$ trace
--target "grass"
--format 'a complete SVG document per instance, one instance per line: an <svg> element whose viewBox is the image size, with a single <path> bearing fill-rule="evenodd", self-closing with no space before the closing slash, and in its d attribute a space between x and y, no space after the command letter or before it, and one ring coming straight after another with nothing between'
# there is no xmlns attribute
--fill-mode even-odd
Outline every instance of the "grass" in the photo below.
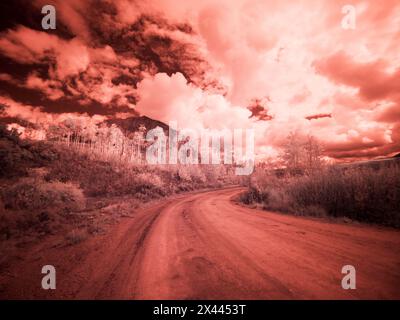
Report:
<svg viewBox="0 0 400 320"><path fill-rule="evenodd" d="M80 243L88 238L89 234L88 234L87 230L83 229L73 229L65 235L65 240L67 245L75 245Z"/></svg>
<svg viewBox="0 0 400 320"><path fill-rule="evenodd" d="M241 201L247 204L260 203L264 209L299 215L318 216L342 217L353 220L390 226L400 228L400 165L394 163L390 165L384 165L374 168L366 166L338 167L328 167L300 176L285 176L278 179L273 172L263 171L256 171L250 179L249 190L241 196Z"/></svg>
<svg viewBox="0 0 400 320"><path fill-rule="evenodd" d="M74 184L69 182L64 183L59 181L53 181L49 182L44 180L28 177L22 178L17 182L2 191L2 196L5 208L13 210L25 210L33 212L38 212L44 210L50 210L61 214L81 210L85 207L85 198L81 189Z"/></svg>
<svg viewBox="0 0 400 320"><path fill-rule="evenodd" d="M76 150L69 150L62 146L58 146L59 159L50 163L45 179L50 181L71 182L76 183L83 190L85 195L91 197L106 197L130 195L144 201L166 196L184 191L190 191L210 187L217 187L223 184L235 183L237 178L234 174L234 168L220 168L223 166L207 165L198 165L194 166L184 165L149 165L122 163L118 161L112 161L98 160Z"/></svg>
<svg viewBox="0 0 400 320"><path fill-rule="evenodd" d="M149 165L126 162L117 157L99 157L84 144L72 148L66 144L46 142L32 142L19 140L18 136L0 128L0 145L4 147L0 153L0 229L1 241L29 236L38 237L42 235L58 233L67 234L66 239L67 243L75 243L75 238L83 239L75 229L85 228L88 234L94 234L102 230L101 224L131 214L137 206L150 201L178 193L207 188L219 187L224 184L238 183L232 167L205 165L189 166ZM120 204L117 208L112 205Z"/></svg>

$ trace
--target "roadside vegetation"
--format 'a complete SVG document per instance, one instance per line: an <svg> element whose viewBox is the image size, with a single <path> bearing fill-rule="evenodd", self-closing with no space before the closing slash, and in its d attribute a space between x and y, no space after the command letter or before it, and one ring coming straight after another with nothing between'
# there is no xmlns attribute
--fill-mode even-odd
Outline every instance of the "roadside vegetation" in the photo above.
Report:
<svg viewBox="0 0 400 320"><path fill-rule="evenodd" d="M135 208L148 202L179 193L203 189L217 188L223 185L238 183L232 166L199 165L191 166L146 165L141 159L144 128L130 140L115 126L101 127L101 139L97 143L80 135L76 125L71 132L60 131L58 139L53 128L51 141L32 141L20 138L17 132L0 126L0 241L22 238L36 238L51 234L64 234L66 243L75 244L85 239L91 234L101 232L105 224L110 224L122 217L133 216ZM121 135L126 138L120 139L114 137Z"/></svg>
<svg viewBox="0 0 400 320"><path fill-rule="evenodd" d="M292 134L288 138L287 144L283 148L282 160L285 165L285 169L258 167L247 182L249 189L239 199L244 203L250 205L257 205L266 210L274 211L303 216L342 218L346 221L358 221L400 228L400 161L395 160L346 165L325 165L321 159L321 148L316 140L309 137L304 141Z"/></svg>
<svg viewBox="0 0 400 320"><path fill-rule="evenodd" d="M221 187L245 182L250 189L240 196L243 203L260 206L264 209L299 215L342 217L347 219L400 227L400 168L398 162L372 166L326 166L321 159L322 148L313 137L301 139L292 133L283 147L282 160L285 169L268 166L257 166L254 173L248 178L240 178L235 175L235 167L227 165L146 165L143 160L146 143L144 138L146 127L139 125L135 132L123 132L115 125L82 125L68 121L53 128L48 128L46 141L34 141L26 138L22 139L16 130L9 130L4 126L0 126L0 246L5 247L9 241L34 241L47 235L63 235L66 245L74 245L86 239L91 235L103 232L107 225L115 223L121 218L133 216L137 208L149 202L183 192Z"/></svg>

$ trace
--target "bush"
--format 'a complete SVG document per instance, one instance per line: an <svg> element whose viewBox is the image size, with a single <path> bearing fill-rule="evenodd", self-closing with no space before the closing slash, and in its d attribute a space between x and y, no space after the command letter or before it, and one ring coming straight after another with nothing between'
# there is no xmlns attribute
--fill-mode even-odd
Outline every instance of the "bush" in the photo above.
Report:
<svg viewBox="0 0 400 320"><path fill-rule="evenodd" d="M207 187L218 187L224 182L228 184L236 181L236 177L233 170L228 172L224 166L206 165L183 165L179 166L171 165L150 165L124 164L120 162L104 161L97 160L84 153L74 150L69 150L61 145L58 149L59 158L55 161L51 162L48 172L44 178L49 181L56 180L64 182L70 181L78 184L87 196L95 197L132 195L138 199L145 201L162 196L166 196L175 192L189 191Z"/></svg>
<svg viewBox="0 0 400 320"><path fill-rule="evenodd" d="M145 173L141 173L135 176L135 182L140 186L142 186L150 188L159 188L159 189L163 188L165 184L164 183L160 177L156 174L152 172L147 172Z"/></svg>
<svg viewBox="0 0 400 320"><path fill-rule="evenodd" d="M72 183L52 182L47 182L41 179L29 178L21 178L17 183L3 189L2 194L2 198L6 209L17 210L24 210L34 212L40 212L44 210L60 213L67 213L73 211L78 211L83 209L85 204L85 199L81 190Z"/></svg>
<svg viewBox="0 0 400 320"><path fill-rule="evenodd" d="M28 168L39 167L45 165L58 158L58 154L51 144L42 141L38 142L34 142L20 139L18 134L14 131L7 130L4 125L0 124L0 178L14 178L28 175L27 174Z"/></svg>
<svg viewBox="0 0 400 320"><path fill-rule="evenodd" d="M400 167L397 163L392 165L383 165L376 167L361 166L345 167L330 167L302 176L288 176L278 179L273 173L257 172L251 177L249 191L241 196L241 201L247 204L255 202L262 203L265 209L291 213L301 215L343 217L355 220L392 226L400 228Z"/></svg>
<svg viewBox="0 0 400 320"><path fill-rule="evenodd" d="M133 180L134 180L134 189L136 197L137 197L143 200L148 200L153 198L157 198L161 196L165 196L169 193L168 190L164 188L165 184L158 174L152 172L141 173L136 175Z"/></svg>

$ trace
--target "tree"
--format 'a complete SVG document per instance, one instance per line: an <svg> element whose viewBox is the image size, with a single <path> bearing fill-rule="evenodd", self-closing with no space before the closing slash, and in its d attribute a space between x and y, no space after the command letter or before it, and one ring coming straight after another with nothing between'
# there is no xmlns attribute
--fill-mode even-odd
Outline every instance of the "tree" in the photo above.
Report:
<svg viewBox="0 0 400 320"><path fill-rule="evenodd" d="M141 124L139 127L138 132L137 130L134 134L134 143L136 147L135 153L140 160L145 152L145 144L146 140L145 138L147 130L145 126L146 125Z"/></svg>
<svg viewBox="0 0 400 320"><path fill-rule="evenodd" d="M290 132L287 138L286 142L283 146L283 152L282 159L286 167L291 174L297 174L302 173L306 170L308 171L318 169L321 167L321 163L322 149L320 143L312 136L302 137L296 132Z"/></svg>
<svg viewBox="0 0 400 320"><path fill-rule="evenodd" d="M290 133L287 138L287 140L283 147L283 155L282 157L286 166L289 170L291 173L295 173L300 170L301 170L301 151L302 147L301 143L300 138L297 132L290 132Z"/></svg>
<svg viewBox="0 0 400 320"><path fill-rule="evenodd" d="M322 149L319 142L312 136L308 135L306 141L303 146L305 158L304 161L304 167L308 170L312 170L319 169L321 166L321 161Z"/></svg>

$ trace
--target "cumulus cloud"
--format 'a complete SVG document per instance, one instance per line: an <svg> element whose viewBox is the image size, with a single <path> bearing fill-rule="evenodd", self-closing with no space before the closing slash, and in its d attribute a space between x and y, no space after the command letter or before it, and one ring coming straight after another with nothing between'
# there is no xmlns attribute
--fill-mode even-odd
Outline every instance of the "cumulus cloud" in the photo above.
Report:
<svg viewBox="0 0 400 320"><path fill-rule="evenodd" d="M136 106L137 111L150 117L158 119L165 122L173 121L177 121L179 125L183 125L189 128L199 129L203 128L220 129L248 128L252 127L252 122L248 120L251 114L248 110L231 104L224 96L217 94L207 92L189 83L181 73L177 73L170 76L160 72L153 77L146 78L138 84L138 93L140 99Z"/></svg>

